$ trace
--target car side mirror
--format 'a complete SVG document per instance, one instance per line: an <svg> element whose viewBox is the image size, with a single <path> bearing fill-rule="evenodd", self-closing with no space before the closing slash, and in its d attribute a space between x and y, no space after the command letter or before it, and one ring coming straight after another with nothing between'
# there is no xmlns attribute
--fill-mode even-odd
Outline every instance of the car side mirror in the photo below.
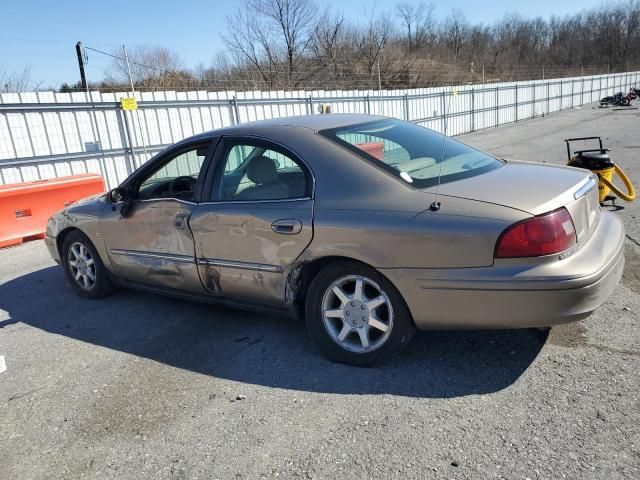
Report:
<svg viewBox="0 0 640 480"><path fill-rule="evenodd" d="M112 210L116 211L115 210L115 204L122 202L122 205L120 209L120 213L121 217L126 217L130 209L131 201L131 196L129 191L125 189L119 187L110 191L107 195L108 200L112 203Z"/></svg>
<svg viewBox="0 0 640 480"><path fill-rule="evenodd" d="M110 202L114 204L120 202L125 202L129 200L129 196L127 191L122 188L118 187L108 192L107 197Z"/></svg>

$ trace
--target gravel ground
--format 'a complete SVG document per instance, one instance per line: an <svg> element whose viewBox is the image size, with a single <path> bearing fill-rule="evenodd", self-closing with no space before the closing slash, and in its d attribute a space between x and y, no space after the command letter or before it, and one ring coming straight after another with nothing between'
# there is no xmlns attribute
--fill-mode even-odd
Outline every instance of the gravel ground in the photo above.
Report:
<svg viewBox="0 0 640 480"><path fill-rule="evenodd" d="M547 335L536 330L420 333L402 354L379 368L363 369L329 363L312 349L301 322L168 299L132 291L122 291L102 301L81 300L65 287L62 269L54 265L40 241L0 251L0 355L5 357L7 370L0 374L0 479L63 478L151 478L168 479L289 478L580 479L640 479L640 227L638 202L619 211L628 229L626 273L622 282L606 304L584 322L555 328ZM640 185L639 111L586 108L464 136L464 141L504 157L564 163L564 137L601 134L614 157Z"/></svg>

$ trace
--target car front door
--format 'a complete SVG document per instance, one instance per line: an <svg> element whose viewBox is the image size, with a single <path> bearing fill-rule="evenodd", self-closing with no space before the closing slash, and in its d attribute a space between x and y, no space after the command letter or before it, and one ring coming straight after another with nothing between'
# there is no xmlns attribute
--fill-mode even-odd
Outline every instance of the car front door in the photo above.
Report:
<svg viewBox="0 0 640 480"><path fill-rule="evenodd" d="M209 194L209 198L194 209L190 221L190 226L194 236L198 266L203 284L210 294L276 305L284 301L286 280L291 266L310 243L313 235L313 177L309 168L299 157L282 147L267 141L248 138L224 138L215 150L215 164L205 185L203 195Z"/></svg>
<svg viewBox="0 0 640 480"><path fill-rule="evenodd" d="M125 187L131 197L125 214L121 214L122 204L116 203L106 210L100 221L100 227L111 264L117 274L129 281L193 292L204 293L195 260L194 240L188 225L189 218L196 206L196 193L202 180L205 160L211 149L211 140L179 147L164 154L138 173Z"/></svg>

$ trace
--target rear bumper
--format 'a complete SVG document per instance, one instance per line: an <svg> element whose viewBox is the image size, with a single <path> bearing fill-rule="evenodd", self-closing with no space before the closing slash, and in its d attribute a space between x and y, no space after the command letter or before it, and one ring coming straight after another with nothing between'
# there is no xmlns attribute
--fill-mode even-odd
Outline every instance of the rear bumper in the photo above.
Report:
<svg viewBox="0 0 640 480"><path fill-rule="evenodd" d="M624 228L619 218L614 214L603 212L598 226L588 241L573 255L562 260L549 258L529 264L523 264L521 260L496 262L492 267L460 269L387 269L382 271L398 288L403 295L419 329L527 328L573 322L587 317L606 300L620 280L624 267Z"/></svg>

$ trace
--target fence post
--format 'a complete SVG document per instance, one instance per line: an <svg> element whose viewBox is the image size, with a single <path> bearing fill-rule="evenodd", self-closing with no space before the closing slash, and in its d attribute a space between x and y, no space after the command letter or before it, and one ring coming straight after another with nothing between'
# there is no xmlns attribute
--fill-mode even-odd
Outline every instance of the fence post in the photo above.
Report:
<svg viewBox="0 0 640 480"><path fill-rule="evenodd" d="M409 104L408 95L406 92L403 97L404 97L404 119L405 121L409 121Z"/></svg>
<svg viewBox="0 0 640 480"><path fill-rule="evenodd" d="M550 82L547 81L546 86L546 102L547 106L546 111L547 109L547 115L551 114L550 113Z"/></svg>
<svg viewBox="0 0 640 480"><path fill-rule="evenodd" d="M499 125L499 88L497 85L495 88L495 126L498 127Z"/></svg>
<svg viewBox="0 0 640 480"><path fill-rule="evenodd" d="M445 91L443 90L440 97L441 99L441 122L442 134L446 133L446 116L445 107L446 109Z"/></svg>
<svg viewBox="0 0 640 480"><path fill-rule="evenodd" d="M581 106L584 105L584 77L581 77L581 99L580 104Z"/></svg>
<svg viewBox="0 0 640 480"><path fill-rule="evenodd" d="M561 78L560 85L560 101L559 110L557 111L562 111L563 107L563 82Z"/></svg>
<svg viewBox="0 0 640 480"><path fill-rule="evenodd" d="M515 83L515 123L519 122L518 121L518 83Z"/></svg>
<svg viewBox="0 0 640 480"><path fill-rule="evenodd" d="M306 99L307 109L308 116L313 114L312 95L311 93Z"/></svg>
<svg viewBox="0 0 640 480"><path fill-rule="evenodd" d="M126 111L120 109L121 114L124 121L125 128L128 146L130 160L127 164L128 174L131 174L135 170L136 166L135 148L134 148L132 136L130 127Z"/></svg>
<svg viewBox="0 0 640 480"><path fill-rule="evenodd" d="M366 112L368 114L370 114L370 96L368 93L365 98L365 102Z"/></svg>
<svg viewBox="0 0 640 480"><path fill-rule="evenodd" d="M235 99L235 95L232 100L229 100L229 109L230 117L232 125L233 125L237 124L236 119L236 114L234 106Z"/></svg>
<svg viewBox="0 0 640 480"><path fill-rule="evenodd" d="M241 123L240 118L239 109L237 99L235 95L233 97L233 105L236 118L236 124L237 124Z"/></svg>
<svg viewBox="0 0 640 480"><path fill-rule="evenodd" d="M475 132L475 93L474 88L471 88L471 132Z"/></svg>
<svg viewBox="0 0 640 480"><path fill-rule="evenodd" d="M536 83L532 83L532 113L531 118L535 118L536 114L536 88L537 84Z"/></svg>
<svg viewBox="0 0 640 480"><path fill-rule="evenodd" d="M574 95L575 81L576 80L572 79L571 84L571 97L570 108L573 109L574 107Z"/></svg>

